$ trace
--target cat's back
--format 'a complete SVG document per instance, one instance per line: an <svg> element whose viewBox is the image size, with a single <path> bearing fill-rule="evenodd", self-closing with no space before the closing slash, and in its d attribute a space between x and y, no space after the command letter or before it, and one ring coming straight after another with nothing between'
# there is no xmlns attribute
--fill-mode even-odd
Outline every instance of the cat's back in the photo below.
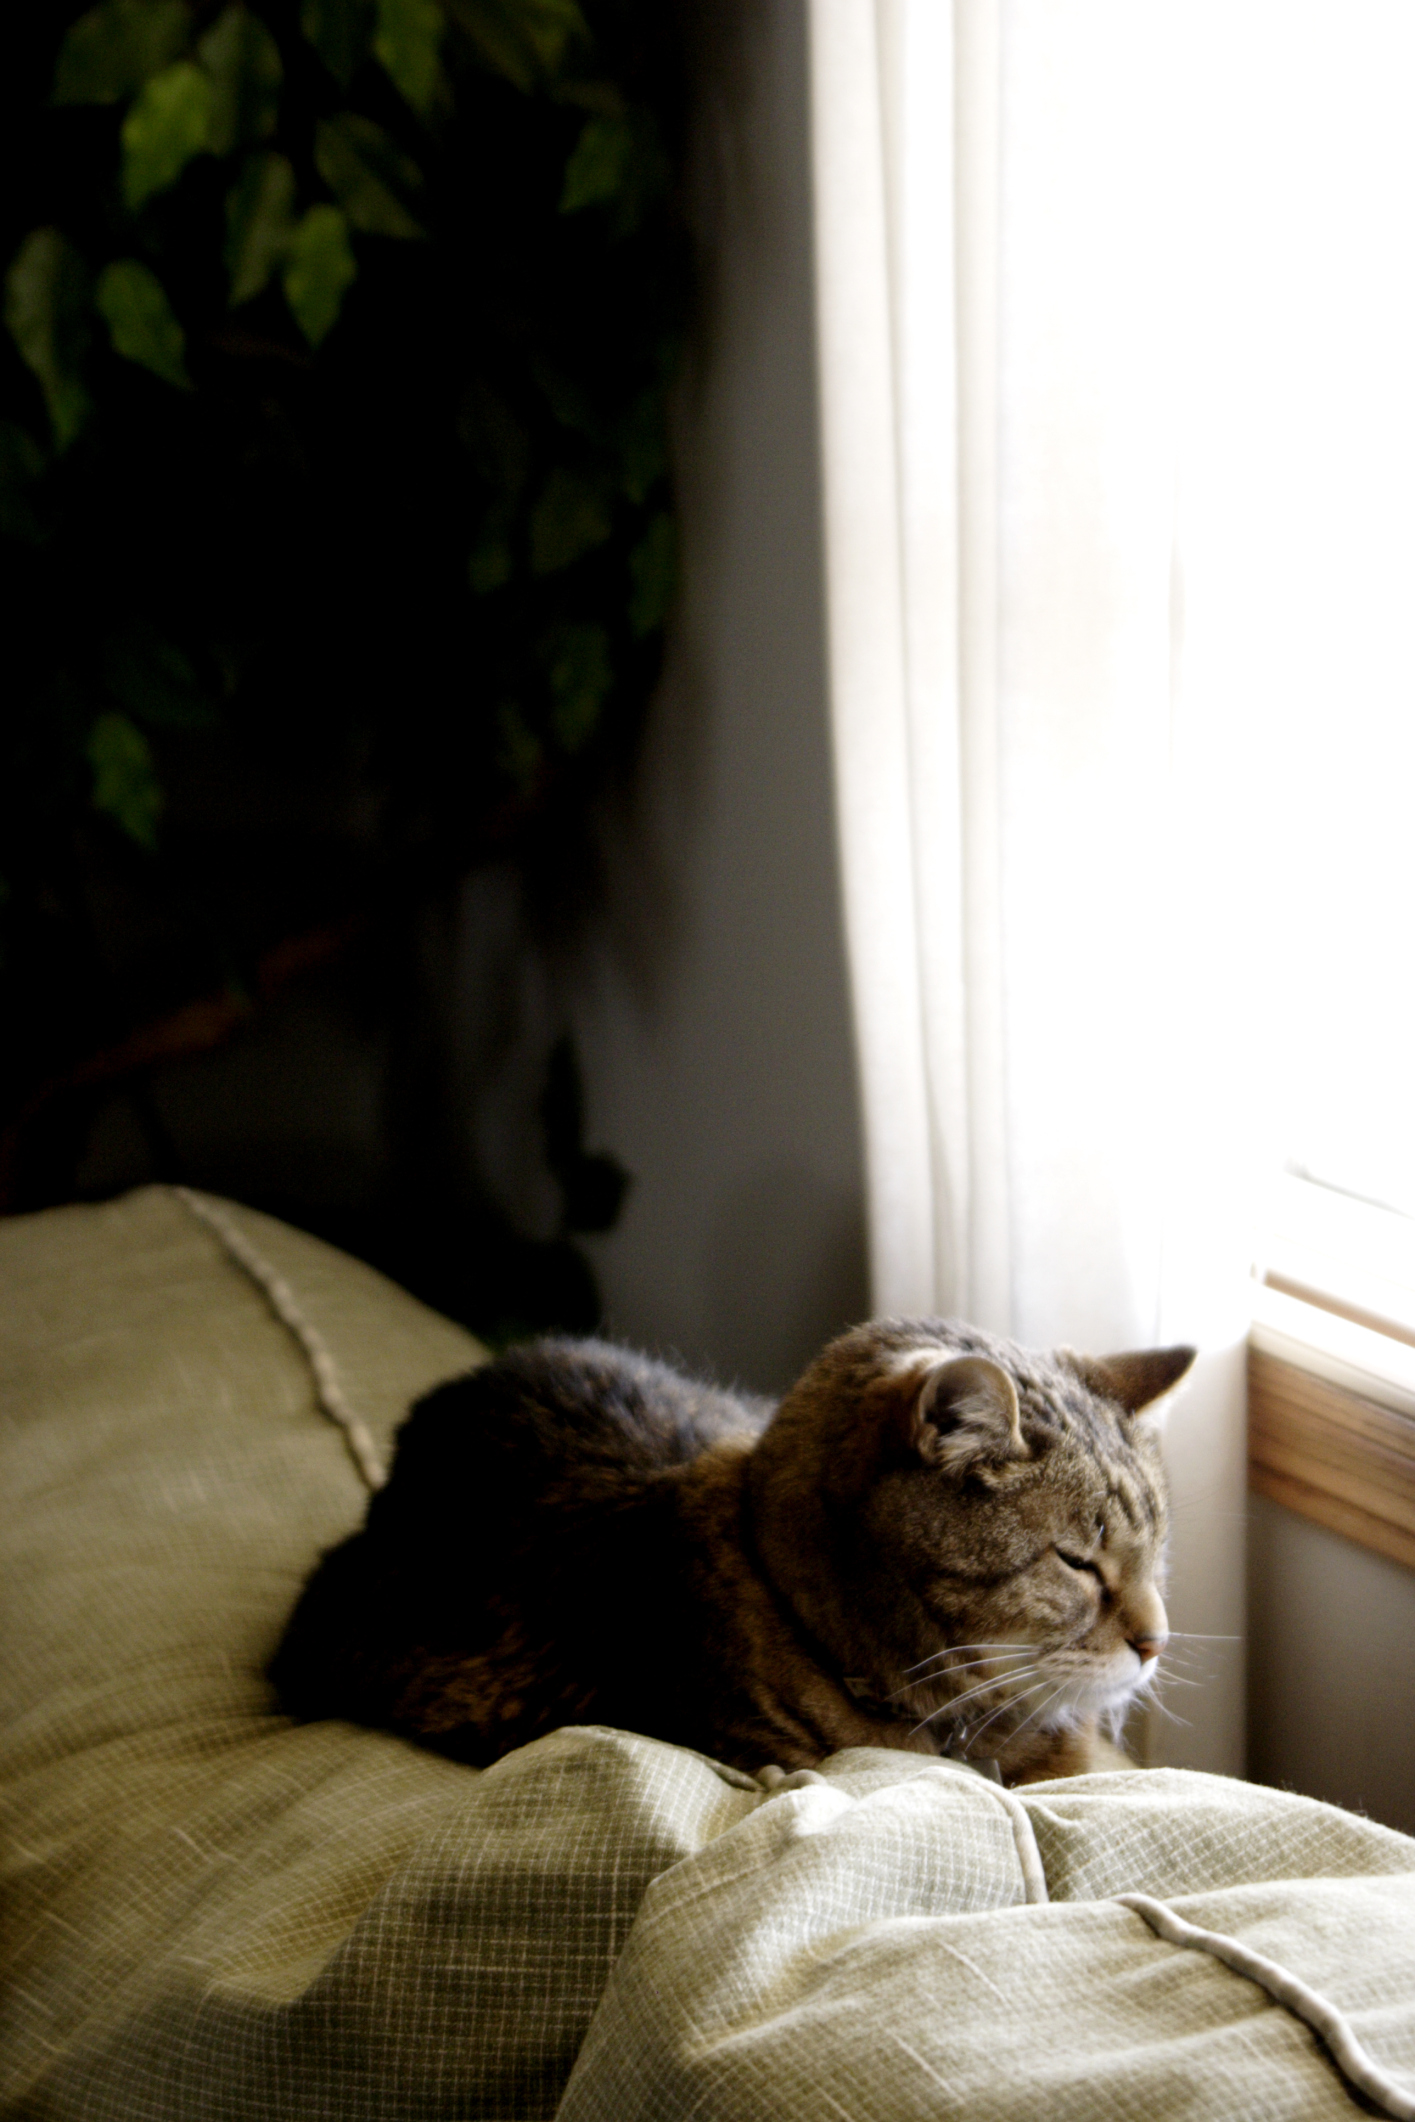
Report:
<svg viewBox="0 0 1415 2122"><path fill-rule="evenodd" d="M519 1345L484 1366L431 1392L415 1405L399 1432L392 1479L371 1510L370 1525L411 1510L424 1522L455 1494L465 1508L473 1495L495 1496L500 1510L518 1494L527 1500L565 1490L587 1499L621 1483L633 1486L694 1461L705 1450L731 1436L753 1438L770 1416L770 1404L713 1389L656 1360L602 1340L552 1338Z"/></svg>
<svg viewBox="0 0 1415 2122"><path fill-rule="evenodd" d="M342 1716L429 1733L419 1716L399 1707L419 1674L447 1656L455 1666L490 1649L503 1636L548 1644L571 1638L633 1578L644 1579L663 1542L676 1474L731 1437L750 1445L772 1412L768 1403L717 1391L655 1360L602 1341L547 1339L516 1347L417 1401L399 1432L389 1481L372 1499L364 1527L325 1555L301 1595L269 1672L285 1708L299 1717Z"/></svg>

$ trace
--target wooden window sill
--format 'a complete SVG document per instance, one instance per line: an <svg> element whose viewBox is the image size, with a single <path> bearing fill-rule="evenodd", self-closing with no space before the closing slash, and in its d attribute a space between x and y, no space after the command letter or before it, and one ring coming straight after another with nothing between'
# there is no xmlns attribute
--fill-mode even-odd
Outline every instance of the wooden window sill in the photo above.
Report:
<svg viewBox="0 0 1415 2122"><path fill-rule="evenodd" d="M1286 1293L1265 1289L1249 1345L1249 1486L1303 1516L1411 1569L1415 1564L1415 1350L1357 1320L1329 1313Z"/></svg>

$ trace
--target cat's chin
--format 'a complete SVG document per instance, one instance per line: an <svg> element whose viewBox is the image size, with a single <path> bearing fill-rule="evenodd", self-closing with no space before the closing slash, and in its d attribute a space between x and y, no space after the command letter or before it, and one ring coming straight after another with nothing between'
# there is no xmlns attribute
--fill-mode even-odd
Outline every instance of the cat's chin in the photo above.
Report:
<svg viewBox="0 0 1415 2122"><path fill-rule="evenodd" d="M1027 1752L1050 1741L1102 1727L1117 1735L1137 1696L1143 1693L1156 1673L1153 1661L1136 1671L1133 1659L1127 1658L1122 1673L1113 1669L1120 1660L1110 1660L1110 1667L1052 1670L1049 1677L1054 1690L1040 1715L1028 1715L1028 1690L1024 1690L1010 1707L987 1696L975 1711L973 1722L959 1724L945 1740L967 1758L994 1750L1005 1758L1019 1742Z"/></svg>
<svg viewBox="0 0 1415 2122"><path fill-rule="evenodd" d="M1130 1673L1121 1678L1103 1674L1073 1676L1037 1722L1042 1732L1061 1732L1099 1721L1109 1726L1121 1723L1136 1699L1146 1691L1156 1671L1153 1661L1136 1674Z"/></svg>

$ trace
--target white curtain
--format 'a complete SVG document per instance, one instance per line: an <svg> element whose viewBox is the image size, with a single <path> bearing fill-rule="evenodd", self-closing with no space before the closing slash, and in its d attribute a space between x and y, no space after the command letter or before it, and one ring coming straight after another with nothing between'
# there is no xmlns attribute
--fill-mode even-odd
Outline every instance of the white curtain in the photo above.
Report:
<svg viewBox="0 0 1415 2122"><path fill-rule="evenodd" d="M1243 1519L1246 1497L1242 1347L1247 1321L1252 1100L1242 1075L1246 883L1202 714L1189 713L1183 685L1179 454L1185 292L1183 99L1174 95L1183 9L1101 0L811 0L813 139L831 701L846 916L866 1128L874 1298L878 1311L959 1314L1033 1344L1106 1349L1191 1338L1205 1353L1168 1438L1175 1511L1171 1619L1206 1642L1178 1723L1154 1728L1154 1757L1234 1773L1242 1767Z"/></svg>

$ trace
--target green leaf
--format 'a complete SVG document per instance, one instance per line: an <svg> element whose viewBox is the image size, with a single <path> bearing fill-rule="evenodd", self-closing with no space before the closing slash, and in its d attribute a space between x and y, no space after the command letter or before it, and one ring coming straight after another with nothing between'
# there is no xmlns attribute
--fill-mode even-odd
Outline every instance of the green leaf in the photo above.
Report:
<svg viewBox="0 0 1415 2122"><path fill-rule="evenodd" d="M441 82L440 47L445 25L444 15L436 0L378 0L377 27L373 43L374 53L408 105L421 115L432 107Z"/></svg>
<svg viewBox="0 0 1415 2122"><path fill-rule="evenodd" d="M211 81L213 93L207 146L218 156L259 143L274 130L284 72L278 48L266 26L243 5L229 5L196 47L200 61Z"/></svg>
<svg viewBox="0 0 1415 2122"><path fill-rule="evenodd" d="M57 448L62 452L74 440L91 406L80 372L89 337L90 281L83 258L56 228L36 229L24 240L8 271L5 292L5 321L21 356L41 383Z"/></svg>
<svg viewBox="0 0 1415 2122"><path fill-rule="evenodd" d="M566 215L594 205L615 205L619 233L627 233L639 225L649 207L666 193L672 175L656 124L648 112L632 111L622 115L595 115L586 121L566 168L559 210Z"/></svg>
<svg viewBox="0 0 1415 2122"><path fill-rule="evenodd" d="M664 510L653 517L644 537L632 551L629 563L631 588L629 615L631 630L637 638L643 638L662 626L670 609L677 585L678 570L676 529L673 516Z"/></svg>
<svg viewBox="0 0 1415 2122"><path fill-rule="evenodd" d="M209 147L215 100L213 85L207 74L190 61L180 61L149 79L129 110L121 127L122 159L121 183L125 203L134 212L150 198L172 186L191 159Z"/></svg>
<svg viewBox="0 0 1415 2122"><path fill-rule="evenodd" d="M185 336L159 279L146 265L133 258L111 262L98 277L94 302L107 323L114 352L176 387L189 390L193 387L185 366Z"/></svg>
<svg viewBox="0 0 1415 2122"><path fill-rule="evenodd" d="M576 0L447 0L448 12L470 42L482 63L526 93L554 78L575 46L589 43L589 33Z"/></svg>
<svg viewBox="0 0 1415 2122"><path fill-rule="evenodd" d="M611 516L601 489L584 477L559 466L551 474L533 512L531 522L531 560L534 574L547 575L567 566L606 541L612 529Z"/></svg>
<svg viewBox="0 0 1415 2122"><path fill-rule="evenodd" d="M405 239L422 239L426 232L408 210L405 200L422 186L422 176L416 165L396 147L382 128L372 121L352 112L344 112L332 119L320 122L316 131L315 162L320 175L334 194L349 224L361 232Z"/></svg>
<svg viewBox="0 0 1415 2122"><path fill-rule="evenodd" d="M44 453L26 430L13 421L0 421L0 534L25 544L41 544L46 536L46 528L37 505L37 492L45 467Z"/></svg>
<svg viewBox="0 0 1415 2122"><path fill-rule="evenodd" d="M604 702L614 687L614 676L608 635L603 625L577 624L564 626L557 635L549 673L552 702L551 724L560 747L572 756L582 750L596 731Z"/></svg>
<svg viewBox="0 0 1415 2122"><path fill-rule="evenodd" d="M144 620L134 620L103 645L103 677L108 693L129 716L152 727L195 729L211 727L218 717L198 683L193 667L184 652Z"/></svg>
<svg viewBox="0 0 1415 2122"><path fill-rule="evenodd" d="M179 55L186 45L189 28L188 10L180 0L106 0L83 15L68 30L59 53L53 89L54 104L112 104L126 99Z"/></svg>
<svg viewBox="0 0 1415 2122"><path fill-rule="evenodd" d="M304 336L312 347L320 345L338 318L345 291L357 276L357 266L350 246L346 219L336 206L320 204L311 207L292 230L282 281L289 306Z"/></svg>
<svg viewBox="0 0 1415 2122"><path fill-rule="evenodd" d="M124 833L144 849L155 853L157 842L156 826L165 803L148 741L125 713L109 712L99 716L90 730L86 752L93 775L92 801L95 808L111 817Z"/></svg>
<svg viewBox="0 0 1415 2122"><path fill-rule="evenodd" d="M302 31L336 81L346 88L367 54L375 20L375 0L303 0L300 17Z"/></svg>
<svg viewBox="0 0 1415 2122"><path fill-rule="evenodd" d="M627 118L596 116L588 119L568 160L559 211L569 214L586 206L613 199L622 188L632 161L634 150L633 134Z"/></svg>
<svg viewBox="0 0 1415 2122"><path fill-rule="evenodd" d="M229 305L234 308L260 294L287 253L294 226L295 176L286 157L269 152L247 157L239 181L227 194L225 262L229 278Z"/></svg>

